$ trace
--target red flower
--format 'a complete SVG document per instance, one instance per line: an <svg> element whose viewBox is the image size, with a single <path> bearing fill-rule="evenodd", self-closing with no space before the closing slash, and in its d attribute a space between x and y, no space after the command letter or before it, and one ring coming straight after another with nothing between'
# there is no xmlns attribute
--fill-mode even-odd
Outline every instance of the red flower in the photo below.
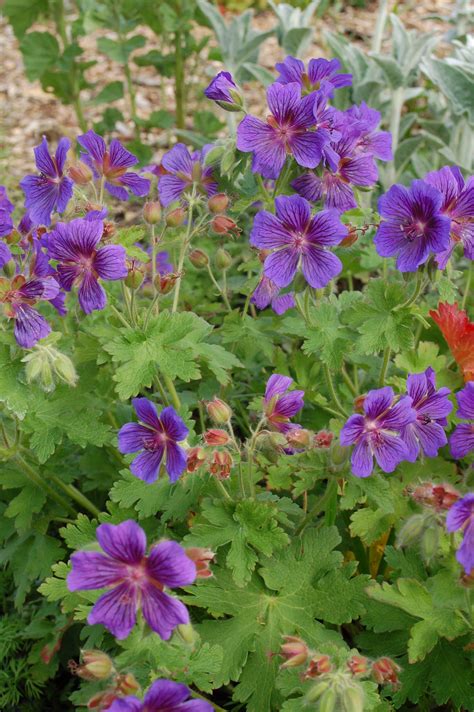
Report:
<svg viewBox="0 0 474 712"><path fill-rule="evenodd" d="M430 311L430 315L440 328L455 360L462 372L465 381L470 381L474 380L474 323L470 321L466 311L459 309L457 303L453 304L439 303L437 311Z"/></svg>

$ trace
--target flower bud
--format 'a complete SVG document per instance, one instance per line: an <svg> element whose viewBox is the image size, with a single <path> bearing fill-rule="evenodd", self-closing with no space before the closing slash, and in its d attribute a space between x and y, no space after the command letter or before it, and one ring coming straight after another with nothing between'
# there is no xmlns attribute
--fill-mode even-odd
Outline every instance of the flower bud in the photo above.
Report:
<svg viewBox="0 0 474 712"><path fill-rule="evenodd" d="M418 504L435 508L437 510L448 510L460 496L460 493L448 483L438 485L433 483L427 482L417 486L412 490L407 491Z"/></svg>
<svg viewBox="0 0 474 712"><path fill-rule="evenodd" d="M330 448L330 460L332 465L337 469L345 465L349 458L350 454L350 450L348 447L339 445L339 444L333 441Z"/></svg>
<svg viewBox="0 0 474 712"><path fill-rule="evenodd" d="M336 691L332 688L328 688L322 695L320 699L319 706L319 712L334 712L336 708L337 696Z"/></svg>
<svg viewBox="0 0 474 712"><path fill-rule="evenodd" d="M331 444L334 437L333 433L327 430L321 430L314 435L313 442L314 447L318 449L325 449L329 448Z"/></svg>
<svg viewBox="0 0 474 712"><path fill-rule="evenodd" d="M339 247L350 247L358 240L358 236L356 228L352 226L346 226L349 228L347 236L339 243Z"/></svg>
<svg viewBox="0 0 474 712"><path fill-rule="evenodd" d="M108 679L111 675L114 669L113 663L110 657L104 652L97 650L86 650L82 652L82 664L77 667L76 674L83 679L96 681Z"/></svg>
<svg viewBox="0 0 474 712"><path fill-rule="evenodd" d="M228 196L224 193L218 193L208 198L207 204L209 211L214 214L224 213L227 209L229 204L229 200Z"/></svg>
<svg viewBox="0 0 474 712"><path fill-rule="evenodd" d="M300 638L296 636L283 636L284 642L281 647L279 653L286 661L280 666L283 669L303 665L307 660L310 653L307 644Z"/></svg>
<svg viewBox="0 0 474 712"><path fill-rule="evenodd" d="M367 674L369 670L369 661L366 657L358 655L354 655L347 661L347 666L351 673L355 676L359 676Z"/></svg>
<svg viewBox="0 0 474 712"><path fill-rule="evenodd" d="M133 694L137 692L141 687L132 673L125 673L127 674L118 675L116 679L116 689L120 694L124 696Z"/></svg>
<svg viewBox="0 0 474 712"><path fill-rule="evenodd" d="M87 185L91 181L93 177L93 173L90 167L81 161L76 161L70 165L67 171L68 175L75 184L80 185Z"/></svg>
<svg viewBox="0 0 474 712"><path fill-rule="evenodd" d="M109 221L104 220L103 227L102 240L105 241L109 240L115 233L116 231L115 225L110 221Z"/></svg>
<svg viewBox="0 0 474 712"><path fill-rule="evenodd" d="M230 476L231 470L233 463L232 457L228 451L214 451L212 455L209 470L212 475L216 476L218 480L228 479Z"/></svg>
<svg viewBox="0 0 474 712"><path fill-rule="evenodd" d="M143 283L144 277L142 270L138 269L135 264L128 270L127 276L124 281L126 286L133 290L137 290Z"/></svg>
<svg viewBox="0 0 474 712"><path fill-rule="evenodd" d="M397 547L403 547L407 546L418 540L425 528L427 519L425 514L415 514L407 520L398 533L397 538Z"/></svg>
<svg viewBox="0 0 474 712"><path fill-rule="evenodd" d="M201 447L192 447L186 452L187 458L187 472L191 473L194 472L201 467L204 463L206 459L206 455L205 450Z"/></svg>
<svg viewBox="0 0 474 712"><path fill-rule="evenodd" d="M267 250L263 249L258 251L258 258L260 263L263 264L270 253L271 255L271 250Z"/></svg>
<svg viewBox="0 0 474 712"><path fill-rule="evenodd" d="M195 268L200 269L206 267L209 263L209 258L206 252L200 249L193 249L189 254L189 259L191 263Z"/></svg>
<svg viewBox="0 0 474 712"><path fill-rule="evenodd" d="M211 228L214 233L221 235L237 234L241 232L237 225L233 219L225 215L216 215L211 222Z"/></svg>
<svg viewBox="0 0 474 712"><path fill-rule="evenodd" d="M363 394L356 397L353 402L353 408L355 412L362 413L363 411L363 406L365 402L367 395L368 394Z"/></svg>
<svg viewBox="0 0 474 712"><path fill-rule="evenodd" d="M421 555L425 562L429 564L435 557L439 550L439 530L434 521L431 526L426 527L421 537L420 547Z"/></svg>
<svg viewBox="0 0 474 712"><path fill-rule="evenodd" d="M15 275L16 271L16 266L15 262L11 259L10 258L3 266L3 271L6 276L10 278L11 278Z"/></svg>
<svg viewBox="0 0 474 712"><path fill-rule="evenodd" d="M364 712L364 696L362 688L358 685L350 685L352 686L347 686L341 691L342 704L344 712Z"/></svg>
<svg viewBox="0 0 474 712"><path fill-rule="evenodd" d="M305 671L304 678L306 679L315 678L328 673L332 671L333 668L330 657L327 655L319 654L315 654L311 659L308 666L307 670Z"/></svg>
<svg viewBox="0 0 474 712"><path fill-rule="evenodd" d="M330 688L330 684L329 680L321 680L311 688L307 694L306 699L309 703L315 702Z"/></svg>
<svg viewBox="0 0 474 712"><path fill-rule="evenodd" d="M214 423L219 424L224 424L229 422L232 416L232 412L229 406L223 401L216 397L209 401L205 404L207 412L209 416Z"/></svg>
<svg viewBox="0 0 474 712"><path fill-rule="evenodd" d="M224 446L228 444L231 440L229 435L226 430L216 429L210 429L204 433L204 440L206 445L213 446Z"/></svg>
<svg viewBox="0 0 474 712"><path fill-rule="evenodd" d="M144 204L143 211L143 215L144 219L147 224L154 225L160 222L162 211L160 202L156 201L149 201Z"/></svg>
<svg viewBox="0 0 474 712"><path fill-rule="evenodd" d="M170 273L163 275L156 275L154 284L156 288L160 293L164 295L169 294L173 290L179 275L175 273Z"/></svg>
<svg viewBox="0 0 474 712"><path fill-rule="evenodd" d="M167 214L165 219L167 227L178 227L182 226L184 222L186 217L186 213L182 207L178 207Z"/></svg>
<svg viewBox="0 0 474 712"><path fill-rule="evenodd" d="M307 447L310 443L311 437L311 432L303 428L296 428L289 431L286 435L286 440L289 445L296 448L303 448Z"/></svg>
<svg viewBox="0 0 474 712"><path fill-rule="evenodd" d="M384 684L389 683L396 687L399 685L398 673L402 670L394 661L387 657L382 657L372 663L372 674L375 680L379 684Z"/></svg>
<svg viewBox="0 0 474 712"><path fill-rule="evenodd" d="M194 562L196 566L196 572L197 578L208 578L214 576L209 566L215 557L215 553L211 549L200 547L187 547L185 551L186 556Z"/></svg>
<svg viewBox="0 0 474 712"><path fill-rule="evenodd" d="M113 702L119 698L119 695L116 694L115 690L105 690L94 695L87 703L87 709L100 711L109 709Z"/></svg>
<svg viewBox="0 0 474 712"><path fill-rule="evenodd" d="M215 263L217 268L221 270L226 270L231 266L232 262L232 258L230 254L223 248L219 248L216 252L215 257Z"/></svg>
<svg viewBox="0 0 474 712"><path fill-rule="evenodd" d="M175 629L180 638L184 641L183 642L189 645L194 645L198 638L198 635L194 629L191 623L186 624L179 624Z"/></svg>
<svg viewBox="0 0 474 712"><path fill-rule="evenodd" d="M58 378L70 386L76 386L78 379L78 375L71 359L68 356L56 350L56 354L53 363L54 371Z"/></svg>
<svg viewBox="0 0 474 712"><path fill-rule="evenodd" d="M55 387L54 374L54 357L48 350L40 346L36 346L32 351L22 358L22 362L26 363L25 370L26 379L29 384L36 381L45 392L49 392L53 391Z"/></svg>

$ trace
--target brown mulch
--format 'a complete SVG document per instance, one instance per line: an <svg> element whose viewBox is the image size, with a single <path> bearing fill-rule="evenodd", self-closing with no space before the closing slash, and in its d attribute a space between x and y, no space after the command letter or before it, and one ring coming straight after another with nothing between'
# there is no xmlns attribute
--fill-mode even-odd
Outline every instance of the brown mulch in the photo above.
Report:
<svg viewBox="0 0 474 712"><path fill-rule="evenodd" d="M80 133L73 107L61 104L53 95L45 93L38 82L30 83L24 75L21 56L16 38L5 19L0 18L0 144L0 184L4 182L14 194L18 189L18 182L24 174L34 169L32 148L45 135L54 142L63 134L73 139ZM325 30L340 32L352 40L369 47L377 12L377 3L371 2L364 9L343 3L341 12L330 11L315 23L315 38L307 56L325 56L327 52L324 47L323 34ZM114 36L103 31L98 31L80 39L85 60L97 60L96 64L87 71L87 78L94 88L83 91L84 112L90 125L99 120L105 107L94 105L91 101L106 83L122 78L119 66L97 52L96 41L99 36ZM137 94L136 98L139 117L146 118L152 111L162 108L172 111L174 107L172 82L168 79L160 77L152 67L140 68L131 63ZM398 5L398 14L408 28L426 32L445 33L448 27L447 22L428 18L431 14L448 18L454 4L449 0L412 0ZM193 63L185 76L189 103L194 108L211 108L201 100L203 86L219 67L218 62L207 62L205 49L203 56ZM269 38L261 48L260 63L271 70L277 60L282 60L282 52L274 38ZM156 159L172 139L171 133L155 130L141 139L153 147ZM256 26L262 30L271 28L276 22L272 13L260 13L255 19ZM146 36L147 45L140 53L159 48L154 34L146 27L135 30ZM134 137L131 121L117 124L117 136L126 140ZM112 104L127 117L129 113L126 98ZM256 92L250 104L258 104L263 93L261 87L249 87L249 92ZM40 31L52 28L38 24L33 28ZM202 28L196 28L197 35L207 31Z"/></svg>

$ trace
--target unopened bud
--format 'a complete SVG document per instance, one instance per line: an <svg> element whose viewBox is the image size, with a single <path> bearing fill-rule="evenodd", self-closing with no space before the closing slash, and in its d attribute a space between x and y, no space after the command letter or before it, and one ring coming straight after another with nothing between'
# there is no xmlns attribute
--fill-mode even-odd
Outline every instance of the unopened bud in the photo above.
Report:
<svg viewBox="0 0 474 712"><path fill-rule="evenodd" d="M300 638L296 636L284 636L283 638L284 642L280 648L279 655L283 657L285 661L281 666L282 669L303 665L307 660L309 656L309 649L306 643Z"/></svg>
<svg viewBox="0 0 474 712"><path fill-rule="evenodd" d="M156 275L154 283L156 288L161 294L165 295L170 293L173 289L175 285L179 275L175 273L169 273L164 275Z"/></svg>
<svg viewBox="0 0 474 712"><path fill-rule="evenodd" d="M349 458L350 454L350 450L348 447L339 445L339 444L333 441L330 447L330 460L332 465L337 469L345 465Z"/></svg>
<svg viewBox="0 0 474 712"><path fill-rule="evenodd" d="M228 451L214 451L212 455L210 464L209 465L209 470L212 475L216 476L218 480L228 479L230 476L233 463L232 457Z"/></svg>
<svg viewBox="0 0 474 712"><path fill-rule="evenodd" d="M437 554L439 549L439 530L434 521L431 526L426 527L421 537L420 547L421 555L425 562L429 564Z"/></svg>
<svg viewBox="0 0 474 712"><path fill-rule="evenodd" d="M206 459L206 455L205 450L201 447L193 447L188 450L186 454L187 458L187 472L194 472L201 467L204 463Z"/></svg>
<svg viewBox="0 0 474 712"><path fill-rule="evenodd" d="M372 663L372 674L375 680L379 684L384 684L389 683L396 687L399 684L398 673L402 670L394 661L387 657L382 657Z"/></svg>
<svg viewBox="0 0 474 712"><path fill-rule="evenodd" d="M228 196L224 193L217 193L209 198L207 202L208 209L211 213L216 214L224 213L227 209L229 204L229 200Z"/></svg>
<svg viewBox="0 0 474 712"><path fill-rule="evenodd" d="M367 394L363 394L359 396L358 396L354 399L353 404L354 411L361 413L363 412L363 406L367 397Z"/></svg>
<svg viewBox="0 0 474 712"><path fill-rule="evenodd" d="M106 710L110 708L114 701L118 699L119 695L113 690L105 690L107 691L100 692L94 695L87 703L87 709L99 711Z"/></svg>
<svg viewBox="0 0 474 712"><path fill-rule="evenodd" d="M108 679L111 675L114 669L113 663L110 657L104 652L97 650L86 650L82 652L82 664L77 667L76 674L80 677L87 680L96 680L96 681Z"/></svg>
<svg viewBox="0 0 474 712"><path fill-rule="evenodd" d="M74 183L78 185L87 185L91 181L93 177L93 173L90 167L81 161L77 161L70 165L67 172L69 176Z"/></svg>
<svg viewBox="0 0 474 712"><path fill-rule="evenodd" d="M176 627L176 632L182 640L185 643L192 646L198 640L198 635L194 629L191 623L186 624L181 624Z"/></svg>
<svg viewBox="0 0 474 712"><path fill-rule="evenodd" d="M332 688L328 688L322 695L320 699L319 706L319 712L334 712L336 708L337 696L336 691Z"/></svg>
<svg viewBox="0 0 474 712"><path fill-rule="evenodd" d="M135 267L131 267L128 271L127 275L124 281L126 286L133 290L136 290L142 285L144 278L143 272Z"/></svg>
<svg viewBox="0 0 474 712"><path fill-rule="evenodd" d="M263 264L270 253L271 255L271 250L259 250L258 254L258 258L261 264Z"/></svg>
<svg viewBox="0 0 474 712"><path fill-rule="evenodd" d="M182 226L184 222L186 217L186 213L182 207L178 207L167 214L165 219L167 227L178 227Z"/></svg>
<svg viewBox="0 0 474 712"><path fill-rule="evenodd" d="M364 712L364 696L362 688L358 685L353 685L343 688L341 695L343 708L344 712Z"/></svg>
<svg viewBox="0 0 474 712"><path fill-rule="evenodd" d="M427 519L425 514L415 514L407 520L398 533L397 538L397 547L403 547L407 546L418 540L425 528Z"/></svg>
<svg viewBox="0 0 474 712"><path fill-rule="evenodd" d="M327 680L321 680L310 689L306 696L306 700L310 703L315 702L328 690L330 686L330 682Z"/></svg>
<svg viewBox="0 0 474 712"><path fill-rule="evenodd" d="M225 215L216 215L211 222L211 228L214 233L222 235L237 234L241 232L237 225L233 219Z"/></svg>
<svg viewBox="0 0 474 712"><path fill-rule="evenodd" d="M204 440L206 445L213 446L224 446L228 444L231 440L229 435L226 430L216 429L210 429L204 433Z"/></svg>
<svg viewBox="0 0 474 712"><path fill-rule="evenodd" d="M460 498L460 493L448 483L438 485L438 484L427 482L419 485L409 492L412 498L419 504L435 508L437 510L447 510Z"/></svg>
<svg viewBox="0 0 474 712"><path fill-rule="evenodd" d="M304 679L315 678L328 673L332 671L333 668L330 657L327 655L319 654L315 654L311 659L308 666L304 676L306 678Z"/></svg>
<svg viewBox="0 0 474 712"><path fill-rule="evenodd" d="M310 444L311 438L311 432L303 428L296 428L289 431L286 435L286 440L289 445L296 448L302 448L306 447Z"/></svg>
<svg viewBox="0 0 474 712"><path fill-rule="evenodd" d="M232 416L232 411L228 405L223 401L215 396L211 401L209 401L205 404L207 412L209 416L214 423L219 424L223 424L229 422Z"/></svg>
<svg viewBox="0 0 474 712"><path fill-rule="evenodd" d="M70 358L64 354L56 350L56 354L53 363L54 370L58 378L70 386L75 386L78 380L78 376L74 364Z"/></svg>
<svg viewBox="0 0 474 712"><path fill-rule="evenodd" d="M347 236L339 243L339 247L349 247L353 245L358 239L358 236L356 228L351 226L348 226L349 228Z"/></svg>
<svg viewBox="0 0 474 712"><path fill-rule="evenodd" d="M327 430L321 430L314 435L313 442L314 447L318 449L325 449L329 448L332 442L334 437L333 433Z"/></svg>
<svg viewBox="0 0 474 712"><path fill-rule="evenodd" d="M355 676L361 676L367 674L369 670L369 661L366 657L358 655L354 655L347 661L347 666L351 673Z"/></svg>
<svg viewBox="0 0 474 712"><path fill-rule="evenodd" d="M10 278L11 278L15 275L16 271L16 266L15 262L11 259L10 258L3 266L3 271L6 276Z"/></svg>
<svg viewBox="0 0 474 712"><path fill-rule="evenodd" d="M196 574L197 578L208 578L214 576L210 568L210 563L212 563L215 557L215 553L211 549L200 547L187 547L185 551L186 556L194 562L196 566Z"/></svg>
<svg viewBox="0 0 474 712"><path fill-rule="evenodd" d="M116 681L116 689L120 694L124 696L133 694L137 692L141 687L132 673L127 673L117 676Z"/></svg>
<svg viewBox="0 0 474 712"><path fill-rule="evenodd" d="M143 210L143 216L146 223L153 225L159 223L161 218L162 212L161 206L160 202L156 201L149 201L144 204Z"/></svg>
<svg viewBox="0 0 474 712"><path fill-rule="evenodd" d="M199 249L193 249L189 254L189 259L192 265L198 269L201 269L205 267L209 264L209 258L207 254L203 250Z"/></svg>
<svg viewBox="0 0 474 712"><path fill-rule="evenodd" d="M216 252L215 257L215 263L217 268L221 270L226 270L231 266L232 262L232 258L230 254L223 248L219 248Z"/></svg>

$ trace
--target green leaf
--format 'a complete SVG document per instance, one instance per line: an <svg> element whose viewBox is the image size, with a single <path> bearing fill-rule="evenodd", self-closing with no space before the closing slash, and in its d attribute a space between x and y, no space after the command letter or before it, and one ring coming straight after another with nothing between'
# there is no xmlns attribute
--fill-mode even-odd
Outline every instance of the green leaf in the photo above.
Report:
<svg viewBox="0 0 474 712"><path fill-rule="evenodd" d="M395 358L395 362L398 368L408 373L419 373L426 370L430 366L437 372L445 368L448 359L443 355L439 355L439 345L431 342L426 342L420 341L416 350L399 354Z"/></svg>
<svg viewBox="0 0 474 712"><path fill-rule="evenodd" d="M381 69L389 85L393 90L402 87L405 82L405 78L400 68L400 64L393 58L385 55L380 55L372 54L371 57Z"/></svg>
<svg viewBox="0 0 474 712"><path fill-rule="evenodd" d="M78 550L89 546L96 543L96 534L97 522L96 520L92 520L87 516L79 512L75 523L71 523L59 530L60 533L69 549Z"/></svg>
<svg viewBox="0 0 474 712"><path fill-rule="evenodd" d="M46 497L42 489L32 484L28 483L23 486L20 493L10 501L8 506L4 513L4 516L15 519L15 527L20 534L25 533L30 529L34 515L41 511L46 501Z"/></svg>
<svg viewBox="0 0 474 712"><path fill-rule="evenodd" d="M51 34L47 32L31 32L24 36L21 42L20 47L23 57L26 75L31 82L42 77L43 73L55 65L59 59L60 53L59 45L55 37Z"/></svg>
<svg viewBox="0 0 474 712"><path fill-rule="evenodd" d="M102 37L97 40L97 47L99 51L104 53L112 60L124 65L127 64L130 54L137 49L142 48L146 43L145 37L141 35L135 35L128 38L124 41L116 41L108 38Z"/></svg>
<svg viewBox="0 0 474 712"><path fill-rule="evenodd" d="M55 539L40 532L33 533L21 536L10 542L0 555L0 563L4 563L7 559L12 572L16 589L14 598L15 606L21 608L28 592L35 582L44 578L49 574L52 564L62 557L64 552L59 542Z"/></svg>
<svg viewBox="0 0 474 712"><path fill-rule="evenodd" d="M123 98L124 94L123 81L114 81L107 84L96 96L93 101L94 104L107 103L111 103L119 99Z"/></svg>
<svg viewBox="0 0 474 712"><path fill-rule="evenodd" d="M31 398L31 388L22 383L21 379L25 370L20 360L13 360L10 353L10 349L6 346L0 344L0 402L4 403L7 409L15 414L18 418L22 419L25 415L28 409Z"/></svg>
<svg viewBox="0 0 474 712"><path fill-rule="evenodd" d="M358 536L366 545L370 545L378 539L388 530L395 520L394 514L387 514L383 509L374 510L367 508L362 508L351 514L351 519L350 532L353 537Z"/></svg>
<svg viewBox="0 0 474 712"><path fill-rule="evenodd" d="M438 59L431 57L422 63L422 69L436 86L444 93L450 104L450 107L455 114L466 114L471 125L474 124L474 77L462 68L442 59Z"/></svg>
<svg viewBox="0 0 474 712"><path fill-rule="evenodd" d="M16 37L20 40L26 31L38 18L42 14L48 12L48 0L6 0L3 6L3 12L8 19L13 28Z"/></svg>

